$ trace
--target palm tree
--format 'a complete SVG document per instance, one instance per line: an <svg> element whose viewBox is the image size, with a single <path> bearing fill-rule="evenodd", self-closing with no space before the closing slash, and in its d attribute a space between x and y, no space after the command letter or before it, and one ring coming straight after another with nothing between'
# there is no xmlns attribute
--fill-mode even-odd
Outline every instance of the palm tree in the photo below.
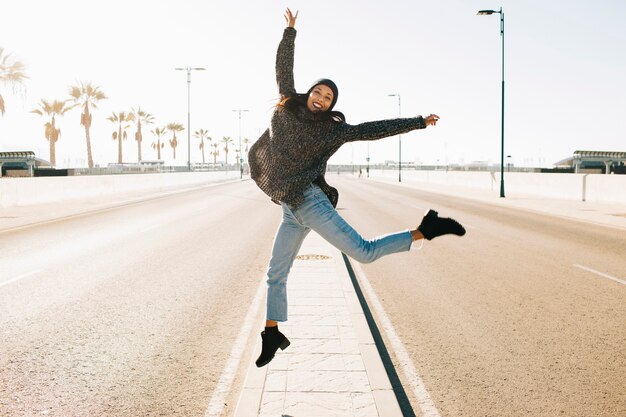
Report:
<svg viewBox="0 0 626 417"><path fill-rule="evenodd" d="M243 141L244 145L245 143L245 148L244 153L246 160L248 155L249 150L249 146L250 140L248 138L244 138Z"/></svg>
<svg viewBox="0 0 626 417"><path fill-rule="evenodd" d="M229 153L228 145L233 143L232 139L229 137L223 137L222 140L221 140L224 145L225 157L225 163L227 167L228 165L228 151Z"/></svg>
<svg viewBox="0 0 626 417"><path fill-rule="evenodd" d="M123 164L122 153L122 140L127 140L127 135L126 130L130 127L129 123L133 121L134 117L133 113L120 112L118 113L114 113L106 119L118 125L118 130L113 132L112 135L113 140L118 140L118 164Z"/></svg>
<svg viewBox="0 0 626 417"><path fill-rule="evenodd" d="M134 118L136 122L137 130L135 134L135 139L138 145L138 162L142 162L142 154L141 150L142 150L141 146L142 142L142 130L141 132L142 123L146 125L154 123L154 116L141 110L141 108L136 109L138 110L132 109L132 113Z"/></svg>
<svg viewBox="0 0 626 417"><path fill-rule="evenodd" d="M43 116L51 116L50 121L45 123L45 138L49 141L50 147L50 162L52 166L56 165L55 145L61 134L61 129L56 127L56 116L63 116L68 111L70 110L75 106L67 105L67 101L61 101L55 100L51 102L42 99L39 105L39 108L31 111L33 113Z"/></svg>
<svg viewBox="0 0 626 417"><path fill-rule="evenodd" d="M24 72L24 66L21 62L12 60L11 58L11 54L5 54L4 48L0 47L0 82L4 85L12 86L15 90L15 88L22 85L27 77ZM5 101L0 93L0 114L4 116L5 110Z"/></svg>
<svg viewBox="0 0 626 417"><path fill-rule="evenodd" d="M176 123L171 123L166 126L166 129L171 132L172 132L173 136L173 138L169 140L170 146L172 147L173 151L173 158L176 159L176 148L178 144L177 138L176 137L176 133L179 132L184 131L184 127L180 124Z"/></svg>
<svg viewBox="0 0 626 417"><path fill-rule="evenodd" d="M219 148L220 144L218 143L213 143L215 144L211 144L211 145L214 149L211 153L214 159L214 167L216 164L216 160L218 155L219 157Z"/></svg>
<svg viewBox="0 0 626 417"><path fill-rule="evenodd" d="M90 169L94 168L91 145L90 130L92 119L90 109L97 109L97 102L104 99L107 99L106 95L101 91L100 91L98 86L94 86L90 83L85 84L81 81L80 84L76 86L71 86L69 93L71 98L70 99L77 106L81 106L84 110L81 114L81 125L83 125L85 129L87 150L88 161L88 165Z"/></svg>
<svg viewBox="0 0 626 417"><path fill-rule="evenodd" d="M194 133L194 137L200 139L199 149L200 148L202 152L202 163L205 164L205 155L204 148L205 150L204 141L205 137L207 141L212 141L212 138L208 136L208 131L203 129L201 129L195 132Z"/></svg>
<svg viewBox="0 0 626 417"><path fill-rule="evenodd" d="M161 142L161 136L162 136L166 133L166 129L164 128L157 128L154 130L150 132L155 135L157 138L157 142L153 142L152 144L152 148L157 150L157 151L158 157L157 155L158 160L161 160L161 150L165 145L165 144Z"/></svg>

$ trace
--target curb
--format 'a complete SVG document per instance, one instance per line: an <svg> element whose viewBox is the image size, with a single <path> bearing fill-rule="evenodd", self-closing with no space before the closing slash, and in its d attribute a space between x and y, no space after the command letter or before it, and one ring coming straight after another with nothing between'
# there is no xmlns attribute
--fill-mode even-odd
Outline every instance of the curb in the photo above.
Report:
<svg viewBox="0 0 626 417"><path fill-rule="evenodd" d="M354 331L359 354L363 362L370 390L373 397L377 415L387 417L401 417L402 413L383 362L379 353L341 252L326 242L318 235L313 232L306 239L300 252L324 253L333 258L334 269L333 278L339 281L349 316L350 326ZM254 362L254 355L261 350L261 344L257 337L255 344L253 357L250 361L244 384L235 410L234 417L241 417L260 416L263 396L266 389L268 376L272 371L271 365L261 368L257 368ZM297 416L316 416L320 414L308 414L304 413ZM288 391L284 391L283 396L287 395Z"/></svg>

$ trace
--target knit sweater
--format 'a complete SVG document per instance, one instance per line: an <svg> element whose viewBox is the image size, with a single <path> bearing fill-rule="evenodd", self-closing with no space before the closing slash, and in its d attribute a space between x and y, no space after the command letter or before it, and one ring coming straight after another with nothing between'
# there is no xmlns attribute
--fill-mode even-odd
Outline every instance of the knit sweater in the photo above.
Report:
<svg viewBox="0 0 626 417"><path fill-rule="evenodd" d="M313 183L319 186L336 208L338 200L338 191L326 183L324 176L328 159L344 144L351 141L374 140L405 133L417 129L424 129L426 125L423 117L394 119L351 125L343 121L329 120L319 120L314 113L303 107L295 112L278 105L271 118L270 126L250 149L249 160L251 176L261 190L265 193L276 203L284 202L296 208L304 201L303 191ZM276 59L276 75L279 92L284 98L296 95L294 84L293 70L296 30L290 27L286 27L278 49Z"/></svg>

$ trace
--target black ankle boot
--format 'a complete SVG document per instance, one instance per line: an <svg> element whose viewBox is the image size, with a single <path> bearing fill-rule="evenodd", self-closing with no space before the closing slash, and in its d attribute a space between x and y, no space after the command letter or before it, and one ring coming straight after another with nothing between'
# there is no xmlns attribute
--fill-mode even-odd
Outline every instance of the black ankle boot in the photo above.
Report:
<svg viewBox="0 0 626 417"><path fill-rule="evenodd" d="M277 327L266 327L265 331L261 332L262 342L262 351L256 362L256 367L261 367L267 365L273 358L279 347L282 350L286 349L290 344L290 342L283 334L279 332Z"/></svg>
<svg viewBox="0 0 626 417"><path fill-rule="evenodd" d="M450 218L440 218L435 210L429 210L422 220L418 230L423 234L426 239L430 240L436 237L447 234L454 234L462 237L466 232L462 225L461 225L456 221Z"/></svg>

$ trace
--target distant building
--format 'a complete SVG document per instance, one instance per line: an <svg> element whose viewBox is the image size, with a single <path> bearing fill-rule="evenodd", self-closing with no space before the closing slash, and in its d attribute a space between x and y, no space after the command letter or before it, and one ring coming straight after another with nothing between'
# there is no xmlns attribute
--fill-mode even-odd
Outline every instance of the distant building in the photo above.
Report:
<svg viewBox="0 0 626 417"><path fill-rule="evenodd" d="M626 152L592 151L578 150L574 152L573 156L562 160L554 164L556 168L571 169L576 173L603 173L608 174L612 173L621 174L626 174Z"/></svg>
<svg viewBox="0 0 626 417"><path fill-rule="evenodd" d="M31 151L16 151L12 152L0 152L0 177L5 176L16 177L33 176L36 168L41 167L50 167L50 163L42 159L35 157L35 153Z"/></svg>

